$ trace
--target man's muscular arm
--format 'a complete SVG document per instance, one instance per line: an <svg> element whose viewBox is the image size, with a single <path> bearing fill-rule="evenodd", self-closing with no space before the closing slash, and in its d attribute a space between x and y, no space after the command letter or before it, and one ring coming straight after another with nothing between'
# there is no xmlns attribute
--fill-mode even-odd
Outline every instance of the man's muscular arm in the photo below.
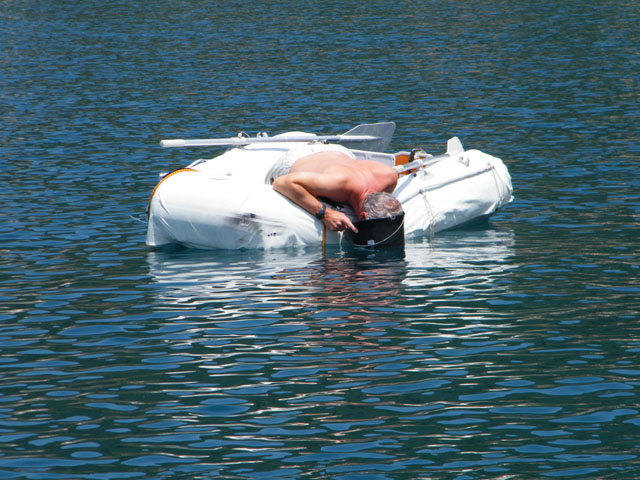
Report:
<svg viewBox="0 0 640 480"><path fill-rule="evenodd" d="M274 189L313 215L317 214L321 209L323 205L316 197L321 196L337 201L343 201L343 196L340 190L345 187L346 179L339 178L334 175L304 172L286 174L276 179L273 184ZM341 212L327 208L323 220L324 225L332 231L342 231L348 229L358 232L348 217Z"/></svg>

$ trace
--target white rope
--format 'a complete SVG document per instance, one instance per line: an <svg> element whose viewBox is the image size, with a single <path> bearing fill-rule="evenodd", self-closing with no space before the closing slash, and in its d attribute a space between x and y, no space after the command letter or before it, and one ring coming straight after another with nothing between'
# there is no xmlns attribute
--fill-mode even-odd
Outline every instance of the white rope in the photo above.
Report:
<svg viewBox="0 0 640 480"><path fill-rule="evenodd" d="M496 186L496 192L499 198L501 197L501 192L500 183L498 180L497 176L497 172L493 164L490 165L493 179Z"/></svg>
<svg viewBox="0 0 640 480"><path fill-rule="evenodd" d="M147 221L140 218L138 218L132 215L129 215L129 219L130 218L138 222L145 224L147 224Z"/></svg>
<svg viewBox="0 0 640 480"><path fill-rule="evenodd" d="M426 207L429 219L429 239L432 241L435 235L434 228L434 223L435 219L432 208L426 194L426 190L421 188L420 194L421 192Z"/></svg>
<svg viewBox="0 0 640 480"><path fill-rule="evenodd" d="M371 242L371 240L368 241L372 243L364 244L358 244L354 242L353 245L360 247L375 247L381 244L382 244L391 238L399 232L401 228L404 228L404 217L403 220L397 229L388 236L382 240L378 242Z"/></svg>

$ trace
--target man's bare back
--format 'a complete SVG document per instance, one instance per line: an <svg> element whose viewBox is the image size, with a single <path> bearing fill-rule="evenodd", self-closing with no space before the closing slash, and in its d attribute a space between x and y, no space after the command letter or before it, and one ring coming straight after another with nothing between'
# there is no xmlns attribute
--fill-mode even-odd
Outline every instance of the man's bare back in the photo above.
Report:
<svg viewBox="0 0 640 480"><path fill-rule="evenodd" d="M379 162L353 159L343 153L334 151L326 151L312 154L297 160L290 169L290 173L277 178L273 183L273 188L315 216L321 211L324 223L330 230L341 231L346 229L357 230L348 217L341 212L327 208L315 197L324 197L337 203L349 203L360 220L367 219L362 207L364 200L370 193L379 192L392 193L396 186L398 175L393 168Z"/></svg>

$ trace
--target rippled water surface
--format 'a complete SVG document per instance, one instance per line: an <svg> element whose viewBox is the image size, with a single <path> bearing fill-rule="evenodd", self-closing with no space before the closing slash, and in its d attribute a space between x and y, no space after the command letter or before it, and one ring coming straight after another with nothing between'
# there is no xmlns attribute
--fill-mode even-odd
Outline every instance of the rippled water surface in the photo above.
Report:
<svg viewBox="0 0 640 480"><path fill-rule="evenodd" d="M638 224L640 216L639 142L640 7L632 1L450 2L118 2L5 2L0 13L0 253L0 479L295 479L377 479L640 478L640 349ZM358 123L393 120L399 124L391 150L420 146L435 154L444 151L447 138L456 134L465 145L503 158L512 173L516 200L484 225L440 234L397 251L318 250L264 251L153 251L144 246L146 203L160 173L219 151L159 149L160 138L227 137L239 131L342 133Z"/></svg>

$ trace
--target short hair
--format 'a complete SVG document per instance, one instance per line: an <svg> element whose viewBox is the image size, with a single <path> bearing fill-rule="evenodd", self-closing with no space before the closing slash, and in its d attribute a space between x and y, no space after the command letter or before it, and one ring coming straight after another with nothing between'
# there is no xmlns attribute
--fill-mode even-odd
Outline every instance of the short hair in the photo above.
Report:
<svg viewBox="0 0 640 480"><path fill-rule="evenodd" d="M383 192L375 192L367 195L363 202L362 209L366 214L368 220L382 218L393 217L404 212L399 201L389 193Z"/></svg>

